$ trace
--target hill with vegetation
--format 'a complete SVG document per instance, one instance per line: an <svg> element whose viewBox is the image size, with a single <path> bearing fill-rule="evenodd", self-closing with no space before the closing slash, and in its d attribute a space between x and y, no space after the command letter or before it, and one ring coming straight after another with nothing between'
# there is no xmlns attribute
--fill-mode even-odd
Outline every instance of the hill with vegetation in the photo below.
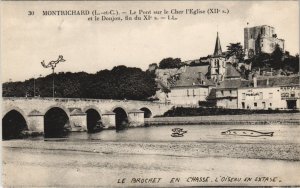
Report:
<svg viewBox="0 0 300 188"><path fill-rule="evenodd" d="M103 70L99 71L95 74L90 74L83 72L74 73L68 72L61 72L54 75L55 85L55 97L76 98L119 99L122 100L124 99L139 100L147 100L156 93L155 74L148 71L143 71L138 68L134 68L123 66L118 66L110 70ZM31 97L35 96L46 97L52 97L52 83L53 75L48 75L48 76L35 79L31 78L22 82L7 82L3 84L3 97ZM34 96L34 82L36 87Z"/></svg>

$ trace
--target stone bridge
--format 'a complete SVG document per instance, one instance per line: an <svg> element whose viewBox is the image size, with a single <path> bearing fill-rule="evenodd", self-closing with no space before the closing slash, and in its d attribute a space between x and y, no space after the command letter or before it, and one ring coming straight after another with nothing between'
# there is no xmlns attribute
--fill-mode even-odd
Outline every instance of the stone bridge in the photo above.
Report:
<svg viewBox="0 0 300 188"><path fill-rule="evenodd" d="M93 99L63 98L41 98L37 97L33 98L6 98L4 97L2 101L2 116L3 130L7 127L11 126L10 124L19 124L17 125L12 125L17 128L21 123L25 128L26 130L46 133L48 129L51 130L51 126L55 126L63 121L64 127L67 123L71 130L79 130L84 131L93 129L99 121L106 128L114 128L118 129L125 122L129 127L144 126L144 118L149 118L157 115L161 115L173 106L167 104L147 101L121 100Z"/></svg>

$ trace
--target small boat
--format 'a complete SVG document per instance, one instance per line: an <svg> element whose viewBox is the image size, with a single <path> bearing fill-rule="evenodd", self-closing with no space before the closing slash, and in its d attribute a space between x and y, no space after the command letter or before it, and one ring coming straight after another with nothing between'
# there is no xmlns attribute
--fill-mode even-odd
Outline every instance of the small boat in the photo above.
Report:
<svg viewBox="0 0 300 188"><path fill-rule="evenodd" d="M186 132L187 134L187 131L185 131L181 128L174 128L172 129L173 133L170 135L173 137L183 137Z"/></svg>
<svg viewBox="0 0 300 188"><path fill-rule="evenodd" d="M228 130L220 133L223 135L231 135L242 136L259 137L264 136L268 136L272 137L274 133L275 132L262 132L253 130L245 129L232 129Z"/></svg>

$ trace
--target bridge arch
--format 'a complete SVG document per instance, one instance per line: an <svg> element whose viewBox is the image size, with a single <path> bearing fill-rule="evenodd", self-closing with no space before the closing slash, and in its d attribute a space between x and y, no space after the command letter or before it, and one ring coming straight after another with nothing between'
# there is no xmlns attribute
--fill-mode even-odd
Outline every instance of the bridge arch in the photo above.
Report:
<svg viewBox="0 0 300 188"><path fill-rule="evenodd" d="M125 108L120 106L117 106L112 109L112 110L115 114L115 118L116 128L117 132L119 130L126 129L124 128L128 127L129 120L128 119L128 113Z"/></svg>
<svg viewBox="0 0 300 188"><path fill-rule="evenodd" d="M26 118L23 111L18 108L14 107L6 110L4 115L2 119L2 139L7 140L7 139L11 139L20 138L21 136L21 132L25 130L28 130L28 126Z"/></svg>
<svg viewBox="0 0 300 188"><path fill-rule="evenodd" d="M27 114L20 108L16 106L11 106L7 108L4 108L3 112L2 110L2 119L9 111L14 110L18 111L25 119L27 123L27 119L24 117L27 117Z"/></svg>
<svg viewBox="0 0 300 188"><path fill-rule="evenodd" d="M140 108L141 111L144 111L144 118L148 118L152 117L152 112L149 108L145 107Z"/></svg>
<svg viewBox="0 0 300 188"><path fill-rule="evenodd" d="M83 109L83 110L86 114L87 118L87 126L88 132L94 132L101 127L96 127L99 126L100 126L101 121L102 117L101 119L102 115L101 112L97 107L93 106L88 106Z"/></svg>
<svg viewBox="0 0 300 188"><path fill-rule="evenodd" d="M47 109L44 116L44 134L46 138L50 138L61 137L65 135L71 129L70 124L70 116L67 110L63 107L54 105L48 108Z"/></svg>
<svg viewBox="0 0 300 188"><path fill-rule="evenodd" d="M63 110L67 115L70 120L70 112L65 106L58 104L54 105L52 105L47 107L44 111L43 114L45 115L50 109L55 108L59 108Z"/></svg>

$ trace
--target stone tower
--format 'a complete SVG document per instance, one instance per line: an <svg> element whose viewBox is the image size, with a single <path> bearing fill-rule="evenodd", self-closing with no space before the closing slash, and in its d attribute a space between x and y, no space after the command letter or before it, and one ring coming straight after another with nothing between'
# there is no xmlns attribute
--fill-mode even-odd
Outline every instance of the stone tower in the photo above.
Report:
<svg viewBox="0 0 300 188"><path fill-rule="evenodd" d="M209 68L210 72L209 78L215 82L219 82L224 80L226 65L225 59L222 55L222 52L220 40L218 33L217 31L217 33L215 47L213 55L209 60L210 64Z"/></svg>
<svg viewBox="0 0 300 188"><path fill-rule="evenodd" d="M215 56L219 56L222 55L222 51L219 37L218 33L217 31L217 36L216 40L215 47L213 55Z"/></svg>
<svg viewBox="0 0 300 188"><path fill-rule="evenodd" d="M261 53L266 53L271 54L274 50L277 43L284 52L284 42L286 42L282 39L277 38L277 34L275 32L275 28L271 26L265 25L260 25L262 26L257 26L248 28L248 27L244 28L244 47L245 53L247 58L252 58L254 54L255 55Z"/></svg>

